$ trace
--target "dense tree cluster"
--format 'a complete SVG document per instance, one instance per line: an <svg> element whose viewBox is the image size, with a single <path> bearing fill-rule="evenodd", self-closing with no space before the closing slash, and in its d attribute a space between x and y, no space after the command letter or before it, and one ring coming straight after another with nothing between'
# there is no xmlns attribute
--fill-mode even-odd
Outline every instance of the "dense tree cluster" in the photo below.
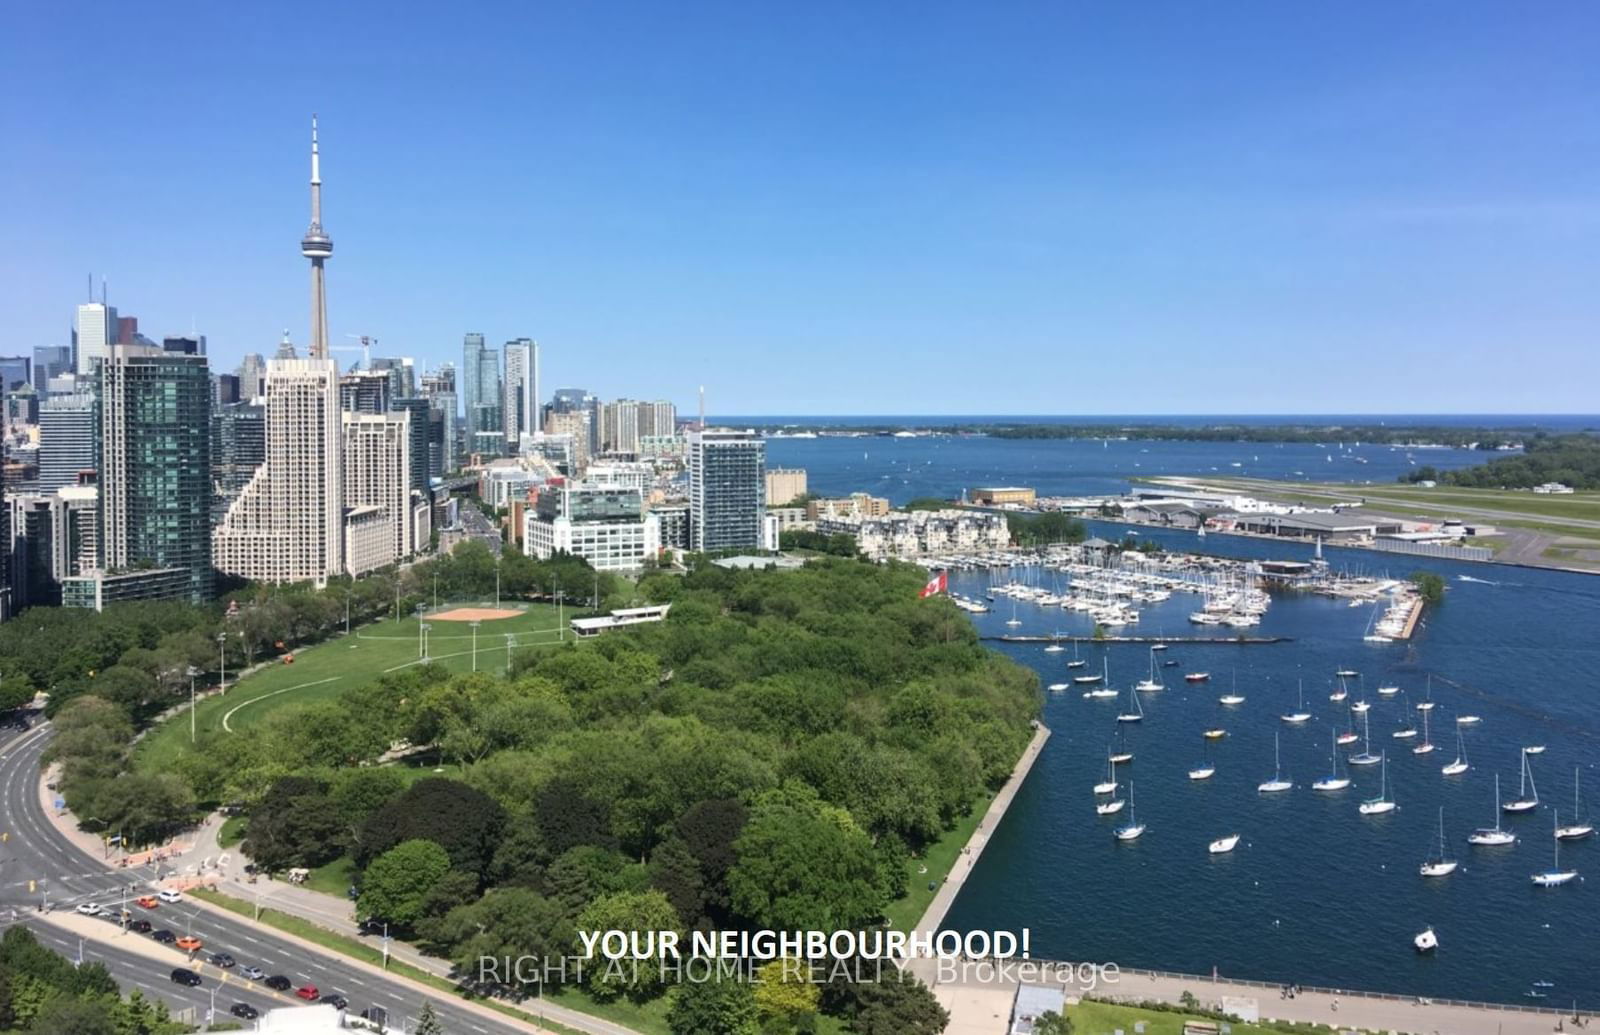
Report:
<svg viewBox="0 0 1600 1035"><path fill-rule="evenodd" d="M919 568L826 557L795 571L734 571L699 563L686 575L651 574L640 581L641 595L674 603L669 619L556 649L524 651L505 678L413 667L353 688L337 699L255 724L249 737L212 734L177 769L200 798L252 802L244 850L267 866L317 865L342 852L360 867L360 908L468 969L480 955L558 955L575 951L575 931L598 928L648 931L747 926L797 928L870 927L907 887L912 857L1003 782L1030 735L1040 698L1033 673L981 648L970 623L948 600L917 598L926 574ZM673 1014L694 1018L724 1002L727 1024L678 1030L810 1030L794 994L746 1004L749 989L674 990ZM848 1005L859 1031L889 1031L880 1015L934 1016L898 986L880 1003L868 991ZM400 742L462 766L458 775L410 780L378 758ZM644 999L663 993L646 968L638 975L585 974L592 995Z"/></svg>
<svg viewBox="0 0 1600 1035"><path fill-rule="evenodd" d="M1559 435L1538 434L1528 439L1522 453L1499 457L1485 464L1441 472L1430 466L1419 467L1400 476L1400 482L1416 483L1425 481L1470 488L1494 488L1527 489L1550 482L1558 482L1575 489L1600 489L1600 438L1591 433Z"/></svg>
<svg viewBox="0 0 1600 1035"><path fill-rule="evenodd" d="M1062 512L1051 511L1034 514L1007 512L1006 517L1008 528L1014 541L1023 546L1039 546L1058 543L1075 543L1083 541L1087 534L1086 525L1080 520Z"/></svg>
<svg viewBox="0 0 1600 1035"><path fill-rule="evenodd" d="M859 552L856 538L846 533L825 533L807 529L793 528L780 532L779 543L781 550L806 550L843 557L855 557Z"/></svg>
<svg viewBox="0 0 1600 1035"><path fill-rule="evenodd" d="M89 963L79 966L40 944L28 927L13 924L0 939L0 1030L28 1032L32 1035L174 1035L191 1029L170 1019L165 1003L145 999L137 988L125 999L103 963Z"/></svg>

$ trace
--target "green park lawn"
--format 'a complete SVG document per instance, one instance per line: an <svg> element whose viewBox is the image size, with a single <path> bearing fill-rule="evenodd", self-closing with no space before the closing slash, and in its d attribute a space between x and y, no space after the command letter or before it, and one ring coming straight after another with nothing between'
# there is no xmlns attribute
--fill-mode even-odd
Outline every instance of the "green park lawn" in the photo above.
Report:
<svg viewBox="0 0 1600 1035"><path fill-rule="evenodd" d="M350 688L414 663L418 660L418 619L407 617L376 622L312 647L294 651L292 665L276 658L229 687L225 695L212 695L198 703L194 716L196 732L216 730L240 731L278 710L330 699ZM557 643L558 615L555 607L535 603L520 617L483 621L477 631L477 665L480 670L503 672L507 661L507 633L513 636L514 649ZM190 736L190 717L186 709L149 732L136 749L136 766L149 772L164 769L184 750ZM431 660L455 672L469 672L473 665L473 631L466 622L429 621L428 646Z"/></svg>
<svg viewBox="0 0 1600 1035"><path fill-rule="evenodd" d="M1145 1022L1145 1035L1182 1035L1184 1020L1210 1020L1199 1016L1172 1011L1151 1010L1099 1001L1084 1001L1066 1010L1076 1035L1110 1035L1119 1030L1129 1035L1133 1035L1135 1022ZM1284 1035L1325 1030L1316 1025L1231 1023L1232 1035Z"/></svg>

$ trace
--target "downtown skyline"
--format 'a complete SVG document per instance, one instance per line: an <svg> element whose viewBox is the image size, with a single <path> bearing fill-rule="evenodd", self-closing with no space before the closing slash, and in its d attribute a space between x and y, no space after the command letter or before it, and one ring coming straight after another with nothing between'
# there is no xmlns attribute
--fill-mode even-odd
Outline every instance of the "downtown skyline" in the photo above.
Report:
<svg viewBox="0 0 1600 1035"><path fill-rule="evenodd" d="M40 41L5 76L41 75L2 124L30 160L0 167L19 208L12 230L32 246L5 258L3 354L63 343L87 273L110 278L110 300L155 336L194 328L208 336L215 369L231 370L246 351L270 354L283 327L308 344L303 266L288 261L286 237L304 226L302 134L311 111L321 112L341 249L330 269L330 345L373 334L379 354L458 364L463 333L541 342L544 386L585 385L619 397L669 395L686 408L703 382L712 413L1591 412L1600 304L1591 296L1600 201L1587 179L1600 143L1585 117L1597 84L1580 44L1596 17L1572 4L1531 25L1482 5L1456 9L1450 23L1364 4L1321 15L1269 11L1202 20L1171 6L1142 16L1017 7L984 17L934 7L917 19L842 10L760 17L713 5L668 26L657 13L486 12L453 25L397 20L358 47L359 9L328 14L327 48L363 51L310 80L264 80L290 53L291 19L271 13L223 50L200 45L224 29L213 14L98 12L98 23L137 53L190 45L198 57L89 100L90 83L52 82L40 72L68 46L59 11L24 11L25 34ZM73 146L90 117L118 158L89 164ZM522 41L543 60L515 75L500 63Z"/></svg>

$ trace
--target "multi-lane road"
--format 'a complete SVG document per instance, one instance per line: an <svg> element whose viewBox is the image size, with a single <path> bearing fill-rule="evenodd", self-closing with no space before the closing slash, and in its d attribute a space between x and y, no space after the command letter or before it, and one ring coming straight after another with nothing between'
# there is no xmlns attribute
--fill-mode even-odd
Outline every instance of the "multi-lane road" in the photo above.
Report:
<svg viewBox="0 0 1600 1035"><path fill-rule="evenodd" d="M202 975L202 986L191 988L170 982L170 971L182 961L175 951L168 963L139 942L150 943L147 936L123 931L117 924L97 919L81 944L84 959L104 963L126 991L136 986L176 1008L197 1008L197 1018L203 1021L214 1000L219 1021L233 1003L246 1002L260 1010L298 1004L292 993L278 993L230 973L224 982L218 969L202 962L207 953L223 951L237 958L239 968L254 965L271 975L284 975L297 987L312 983L324 994L336 993L348 999L351 1014L377 1006L386 1011L392 1028L404 1032L428 997L445 1029L453 1035L509 1035L538 1030L534 1025L484 1015L443 993L426 997L418 988L332 954L292 942L244 918L223 914L187 900L148 911L132 906L134 914L180 936L191 934L205 943L198 962L188 965ZM88 902L118 910L124 901L150 892L157 876L150 866L120 870L87 854L54 827L39 796L40 758L52 731L42 723L0 744L0 830L7 834L0 848L0 920L25 923L49 947L77 959L81 940L75 933L43 919L39 907L46 902L58 914Z"/></svg>

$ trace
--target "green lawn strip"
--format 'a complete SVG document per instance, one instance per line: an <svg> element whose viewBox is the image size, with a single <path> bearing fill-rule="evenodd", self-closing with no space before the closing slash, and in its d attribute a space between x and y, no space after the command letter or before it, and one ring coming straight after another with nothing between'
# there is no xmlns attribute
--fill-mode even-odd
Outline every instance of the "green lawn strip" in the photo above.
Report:
<svg viewBox="0 0 1600 1035"><path fill-rule="evenodd" d="M236 815L225 820L218 833L218 841L219 847L225 849L230 848L242 841L248 821L248 817L244 815Z"/></svg>
<svg viewBox="0 0 1600 1035"><path fill-rule="evenodd" d="M322 866L311 869L304 886L310 889L328 894L342 900L347 900L347 890L354 882L356 867L354 860L346 855Z"/></svg>
<svg viewBox="0 0 1600 1035"><path fill-rule="evenodd" d="M276 659L229 688L227 694L210 696L198 704L193 719L199 731L220 730L224 716L232 712L229 727L239 731L279 710L331 699L394 668L416 660L418 647L416 618L379 621L311 647L295 650L292 665ZM538 638L540 646L558 627L556 607L531 604L527 613L519 617L483 622L478 633L478 669L499 672L505 665L505 632L514 632L519 640L516 649L535 644L521 642ZM144 772L165 770L189 748L189 715L182 711L141 739L135 754L135 766ZM471 630L467 623L449 623L431 622L429 648L438 663L455 672L471 671Z"/></svg>
<svg viewBox="0 0 1600 1035"><path fill-rule="evenodd" d="M259 922L304 939L341 955L375 965L382 965L382 951L356 939L333 932L299 917L270 908L261 908ZM454 983L391 957L387 969L391 972L417 982L431 986L453 997L471 1001L523 1022L537 1021L553 1031L570 1035L583 1035L579 1031L547 1020L543 1020L496 1000L471 997L462 994ZM251 903L204 888L195 888L186 893L245 917L255 917L255 906Z"/></svg>
<svg viewBox="0 0 1600 1035"><path fill-rule="evenodd" d="M937 893L945 878L962 858L962 849L968 842L990 806L992 799L986 797L974 805L971 811L937 841L927 847L922 856L908 860L909 891L905 896L891 903L884 911L890 929L905 931L913 930ZM918 872L925 866L927 873Z"/></svg>
<svg viewBox="0 0 1600 1035"><path fill-rule="evenodd" d="M1115 1031L1132 1032L1136 1022L1145 1022L1145 1035L1181 1035L1185 1020L1196 1020L1217 1023L1210 1018L1176 1011L1154 1010L1094 1000L1086 1000L1077 1005L1067 1007L1068 1018L1072 1021L1076 1035L1111 1035ZM1326 1026L1307 1023L1275 1022L1268 1024L1253 1024L1230 1022L1234 1035L1300 1035L1313 1032L1327 1032Z"/></svg>

